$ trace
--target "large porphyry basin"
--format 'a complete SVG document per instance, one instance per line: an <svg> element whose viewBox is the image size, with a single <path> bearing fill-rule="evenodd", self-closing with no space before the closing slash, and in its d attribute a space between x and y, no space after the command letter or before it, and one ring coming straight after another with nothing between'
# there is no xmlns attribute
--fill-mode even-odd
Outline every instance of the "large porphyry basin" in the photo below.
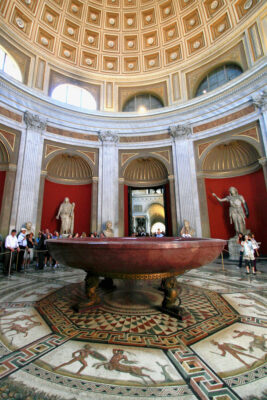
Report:
<svg viewBox="0 0 267 400"><path fill-rule="evenodd" d="M86 238L47 240L49 252L59 263L76 268L80 268L93 275L113 278L130 279L158 279L183 274L187 269L197 268L211 262L218 257L226 244L226 240L215 239L187 238L189 239L164 237L162 238L141 238L122 237L118 238Z"/></svg>

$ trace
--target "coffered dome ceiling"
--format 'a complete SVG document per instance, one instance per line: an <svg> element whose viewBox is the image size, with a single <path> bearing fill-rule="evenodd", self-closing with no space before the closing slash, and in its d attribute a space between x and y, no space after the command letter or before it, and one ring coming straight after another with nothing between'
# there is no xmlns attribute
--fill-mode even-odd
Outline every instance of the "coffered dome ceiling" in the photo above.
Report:
<svg viewBox="0 0 267 400"><path fill-rule="evenodd" d="M26 46L30 44L28 49L53 62L59 62L80 69L84 74L88 73L120 75L128 75L144 74L176 69L184 60L192 60L194 56L199 55L210 47L214 51L215 45L228 36L234 39L234 33L259 2L254 0L90 0L3 0L0 3L0 15L5 24L5 29Z"/></svg>

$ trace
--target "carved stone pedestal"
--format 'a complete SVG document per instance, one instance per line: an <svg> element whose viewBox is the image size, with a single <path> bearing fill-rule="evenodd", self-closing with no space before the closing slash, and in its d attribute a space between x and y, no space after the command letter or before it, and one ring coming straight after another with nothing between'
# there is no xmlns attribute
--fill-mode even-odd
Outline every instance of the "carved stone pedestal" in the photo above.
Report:
<svg viewBox="0 0 267 400"><path fill-rule="evenodd" d="M232 260L236 261L239 260L240 252L240 246L237 242L237 238L236 236L234 237L229 239L228 241L229 259Z"/></svg>

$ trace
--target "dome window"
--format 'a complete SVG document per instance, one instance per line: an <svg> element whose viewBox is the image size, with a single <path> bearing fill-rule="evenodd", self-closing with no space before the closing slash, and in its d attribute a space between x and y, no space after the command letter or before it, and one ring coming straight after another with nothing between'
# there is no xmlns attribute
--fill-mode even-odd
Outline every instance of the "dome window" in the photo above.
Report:
<svg viewBox="0 0 267 400"><path fill-rule="evenodd" d="M196 97L211 91L223 85L229 81L239 76L243 72L241 68L238 65L234 64L225 64L209 72L204 78L201 82L197 89L195 97Z"/></svg>
<svg viewBox="0 0 267 400"><path fill-rule="evenodd" d="M149 94L140 94L130 98L125 104L123 108L123 112L135 112L144 113L149 110L164 107L164 106L161 100L157 97L153 95Z"/></svg>
<svg viewBox="0 0 267 400"><path fill-rule="evenodd" d="M97 106L96 101L92 94L87 90L78 86L69 84L61 84L56 87L53 91L51 97L56 100L67 104L88 110L96 110Z"/></svg>
<svg viewBox="0 0 267 400"><path fill-rule="evenodd" d="M19 67L13 58L1 47L0 48L0 71L4 72L13 78L21 82L22 82L22 75Z"/></svg>

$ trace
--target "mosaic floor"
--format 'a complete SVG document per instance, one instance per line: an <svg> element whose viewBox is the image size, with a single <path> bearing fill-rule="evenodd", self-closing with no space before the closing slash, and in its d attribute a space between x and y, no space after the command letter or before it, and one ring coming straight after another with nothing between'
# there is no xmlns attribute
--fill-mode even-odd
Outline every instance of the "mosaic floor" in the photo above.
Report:
<svg viewBox="0 0 267 400"><path fill-rule="evenodd" d="M267 400L267 311L266 306L267 284L267 261L258 263L259 275L245 275L245 271L227 262L224 267L218 262L197 270L193 270L178 278L184 316L182 321L160 312L156 307L162 302L162 293L158 290L159 282L116 282L116 291L99 291L102 301L101 305L84 310L80 313L74 312L72 306L83 297L83 285L84 275L82 271L65 268L41 271L30 269L23 273L12 275L10 279L0 276L0 399L41 400L68 400L165 399L185 400L202 399L226 400L230 399Z"/></svg>

